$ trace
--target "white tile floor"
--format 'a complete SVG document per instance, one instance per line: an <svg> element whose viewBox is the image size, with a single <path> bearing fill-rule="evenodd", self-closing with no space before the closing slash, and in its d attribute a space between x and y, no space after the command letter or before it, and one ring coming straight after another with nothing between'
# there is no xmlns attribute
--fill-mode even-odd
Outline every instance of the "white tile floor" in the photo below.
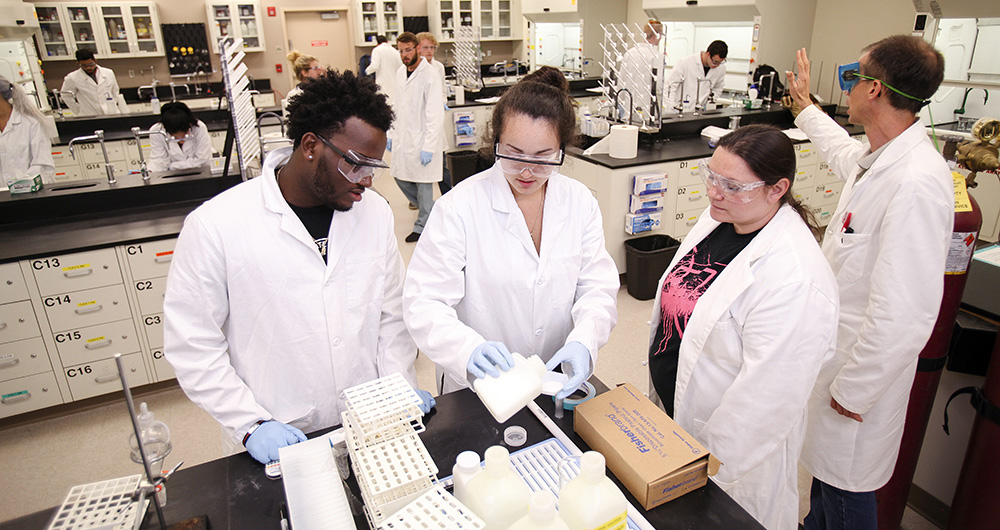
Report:
<svg viewBox="0 0 1000 530"><path fill-rule="evenodd" d="M129 460L128 437L131 431L124 400L118 400L110 404L79 410L17 426L0 427L0 500L0 522L59 504L71 486L138 473L141 467ZM179 388L173 386L137 395L137 401L146 401L157 418L169 425L174 450L165 463L171 466L182 460L189 467L222 456L220 429L213 419L190 402ZM642 363L647 356L648 326L653 301L639 301L630 297L623 286L618 295L619 321L597 362L595 374L609 386L628 381L643 390L648 386L647 369ZM383 176L374 187L388 199L396 216L395 229L404 261L408 262L415 245L401 242L411 231L416 212L407 209L405 200L390 176ZM416 363L420 387L433 391L434 368L430 361L421 355ZM902 526L905 530L919 530L937 528L908 508ZM803 474L800 480L802 492L808 492L809 477ZM804 514L808 507L804 496L799 511Z"/></svg>

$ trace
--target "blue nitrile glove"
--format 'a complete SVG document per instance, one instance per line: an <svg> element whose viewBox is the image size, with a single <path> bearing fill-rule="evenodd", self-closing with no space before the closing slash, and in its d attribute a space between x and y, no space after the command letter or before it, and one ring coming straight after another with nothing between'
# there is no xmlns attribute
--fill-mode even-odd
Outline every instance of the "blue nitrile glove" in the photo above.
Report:
<svg viewBox="0 0 1000 530"><path fill-rule="evenodd" d="M420 160L422 165L425 166L431 162L433 155L432 153L425 151L420 151Z"/></svg>
<svg viewBox="0 0 1000 530"><path fill-rule="evenodd" d="M513 359L507 347L502 342L490 342L489 341L481 344L475 348L468 362L467 367L468 372L478 379L486 377L487 374L494 377L499 377L499 371L495 368L498 366L504 371L509 371L513 364Z"/></svg>
<svg viewBox="0 0 1000 530"><path fill-rule="evenodd" d="M246 443L247 450L254 459L265 464L279 459L279 448L296 444L307 439L304 433L299 429L272 419L260 425L251 435Z"/></svg>
<svg viewBox="0 0 1000 530"><path fill-rule="evenodd" d="M387 139L387 141L386 150L390 152L392 151L392 141L391 139Z"/></svg>
<svg viewBox="0 0 1000 530"><path fill-rule="evenodd" d="M591 368L591 356L589 350L580 342L573 341L560 348L546 364L546 369L551 371L562 363L568 363L572 370L572 375L562 389L554 397L558 399L563 399L575 392L590 376Z"/></svg>
<svg viewBox="0 0 1000 530"><path fill-rule="evenodd" d="M444 105L444 110L447 111L451 110L449 106L448 106L446 102Z"/></svg>
<svg viewBox="0 0 1000 530"><path fill-rule="evenodd" d="M429 413L436 405L436 402L429 392L421 389L416 389L415 391L421 399L422 403L419 407L421 411L425 414Z"/></svg>

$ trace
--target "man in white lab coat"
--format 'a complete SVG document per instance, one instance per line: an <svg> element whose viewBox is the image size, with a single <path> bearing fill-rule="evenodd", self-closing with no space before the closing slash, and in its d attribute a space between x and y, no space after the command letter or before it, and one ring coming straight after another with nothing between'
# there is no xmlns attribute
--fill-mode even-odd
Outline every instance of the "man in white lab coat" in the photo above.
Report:
<svg viewBox="0 0 1000 530"><path fill-rule="evenodd" d="M945 262L952 236L954 199L951 172L927 136L917 115L943 80L944 59L940 53L918 37L895 35L865 48L859 62L840 67L841 88L848 94L849 122L863 126L870 146L849 137L848 133L808 99L810 65L804 49L798 52L798 77L786 72L792 97L803 110L794 121L809 137L831 168L846 183L833 218L824 236L823 250L837 278L841 301L836 356L821 371L810 402L809 419L801 462L814 477L810 513L805 522L806 529L873 529L877 528L875 491L891 478L899 450L907 404L919 355L932 331L942 299Z"/></svg>
<svg viewBox="0 0 1000 530"><path fill-rule="evenodd" d="M418 54L417 47L419 43L414 33L404 32L397 39L397 44L403 64L398 70L396 76L396 99L393 106L396 113L396 121L388 134L387 148L392 152L390 171L407 199L418 207L419 212L411 234L405 238L405 242L417 242L433 205L433 183L441 181L442 175L442 132L444 116L444 104L442 78L434 68Z"/></svg>
<svg viewBox="0 0 1000 530"><path fill-rule="evenodd" d="M635 45L623 55L616 90L627 89L632 100L633 114L637 119L648 120L654 113L651 104L658 102L663 91L661 86L654 86L654 82L662 82L665 56L658 47L663 29L662 23L654 19L650 19L643 28L645 41ZM628 97L623 95L618 98L624 112L628 111Z"/></svg>
<svg viewBox="0 0 1000 530"><path fill-rule="evenodd" d="M86 116L129 113L129 111L120 91L114 72L110 69L98 65L91 50L82 49L76 51L76 58L80 68L67 74L60 92L73 92L72 96L68 94L62 98L76 116Z"/></svg>
<svg viewBox="0 0 1000 530"><path fill-rule="evenodd" d="M445 85L445 81L446 73L444 64L440 61L436 61L434 57L439 44L435 36L428 32L422 32L416 35L418 42L418 54L434 67L440 76L442 81L443 97L447 103L447 89ZM442 180L438 183L440 191L442 195L448 192L451 188L451 177L450 172L444 160L444 152L442 152ZM445 134L445 127L441 128L441 144L443 150L449 146ZM450 110L445 102L445 111Z"/></svg>
<svg viewBox="0 0 1000 530"><path fill-rule="evenodd" d="M344 389L399 371L415 387L416 348L402 321L403 264L393 230L393 217L387 202L378 194L365 192L385 164L380 160L393 114L372 80L330 70L326 75L303 86L303 92L290 102L288 133L295 147L275 150L264 161L262 175L220 194L191 213L185 222L173 256L164 303L165 354L186 394L222 424L224 448L244 447L262 464L278 458L278 448L305 440L305 433L340 424L344 404L339 396ZM427 412L434 404L428 393L419 390Z"/></svg>
<svg viewBox="0 0 1000 530"><path fill-rule="evenodd" d="M725 64L728 53L728 45L719 39L711 43L706 50L684 58L679 61L670 72L664 84L664 89L667 93L666 100L666 109L677 107L684 103L684 110L692 110L696 104L704 106L711 94L719 95L724 90L726 70Z"/></svg>
<svg viewBox="0 0 1000 530"><path fill-rule="evenodd" d="M398 51L390 44L384 35L378 35L376 38L378 44L373 50L371 54L371 64L366 68L365 73L369 75L375 74L376 83L379 85L380 91L388 96L391 105L395 94L395 77L397 71L402 64Z"/></svg>

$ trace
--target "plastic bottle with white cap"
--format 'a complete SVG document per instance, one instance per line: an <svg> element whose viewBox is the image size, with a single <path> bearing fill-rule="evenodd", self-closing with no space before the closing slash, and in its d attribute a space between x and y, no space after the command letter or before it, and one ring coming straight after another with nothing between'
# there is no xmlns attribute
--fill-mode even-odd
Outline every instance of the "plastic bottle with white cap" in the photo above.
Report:
<svg viewBox="0 0 1000 530"><path fill-rule="evenodd" d="M535 355L525 359L520 353L511 353L515 364L507 371L499 370L499 377L488 376L474 380L473 387L476 393L498 423L503 423L524 407L527 403L540 395L542 391L542 378L546 371L544 363Z"/></svg>
<svg viewBox="0 0 1000 530"><path fill-rule="evenodd" d="M544 491L533 492L530 498L528 514L515 522L509 528L509 530L569 530L569 528L559 515L556 509L554 496L550 492Z"/></svg>
<svg viewBox="0 0 1000 530"><path fill-rule="evenodd" d="M527 514L531 490L523 479L511 467L508 450L500 446L492 446L485 452L485 469L470 480L467 485L464 504L486 523L485 530L507 530L511 524Z"/></svg>
<svg viewBox="0 0 1000 530"><path fill-rule="evenodd" d="M626 530L628 502L621 490L605 475L605 458L600 452L588 451L581 456L580 473L561 488L559 495L560 514L571 530L583 530L599 528L609 530Z"/></svg>
<svg viewBox="0 0 1000 530"><path fill-rule="evenodd" d="M458 455L456 462L453 468L453 494L459 502L465 504L467 498L466 494L468 483L471 479L482 471L479 454L473 451L464 451Z"/></svg>

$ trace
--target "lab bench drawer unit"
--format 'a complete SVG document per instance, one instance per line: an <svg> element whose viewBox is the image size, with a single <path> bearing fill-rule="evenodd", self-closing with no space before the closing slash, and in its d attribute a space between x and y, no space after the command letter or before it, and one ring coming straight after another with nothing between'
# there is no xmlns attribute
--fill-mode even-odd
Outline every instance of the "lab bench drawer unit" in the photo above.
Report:
<svg viewBox="0 0 1000 530"><path fill-rule="evenodd" d="M123 282L121 271L114 248L105 248L97 250L78 253L48 256L31 260L30 265L40 292L44 296L65 293L98 287L119 284Z"/></svg>
<svg viewBox="0 0 1000 530"><path fill-rule="evenodd" d="M0 418L8 417L64 403L63 398L53 373L51 371L6 381L0 382Z"/></svg>
<svg viewBox="0 0 1000 530"><path fill-rule="evenodd" d="M56 332L76 329L84 327L131 318L132 316L124 286L119 284L110 286L48 296L43 299L43 304L52 330Z"/></svg>
<svg viewBox="0 0 1000 530"><path fill-rule="evenodd" d="M63 331L54 334L54 339L62 366L70 366L97 361L112 357L116 353L139 353L141 349L133 320L129 318L123 320L77 329Z"/></svg>
<svg viewBox="0 0 1000 530"><path fill-rule="evenodd" d="M114 357L94 362L69 367L64 370L73 400L79 400L121 390L122 389L116 363ZM130 388L150 383L140 352L121 356L127 379Z"/></svg>

